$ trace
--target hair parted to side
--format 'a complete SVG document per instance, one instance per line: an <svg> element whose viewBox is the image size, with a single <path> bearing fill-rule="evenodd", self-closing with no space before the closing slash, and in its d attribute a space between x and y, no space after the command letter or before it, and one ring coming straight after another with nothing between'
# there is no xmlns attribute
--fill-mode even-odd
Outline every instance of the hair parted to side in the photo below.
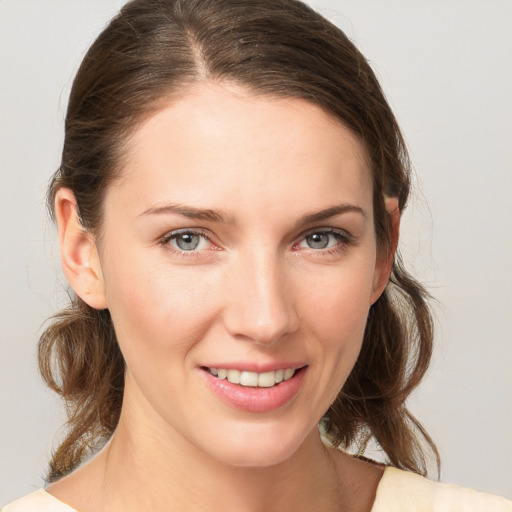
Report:
<svg viewBox="0 0 512 512"><path fill-rule="evenodd" d="M409 163L406 148L396 120L367 61L342 31L298 0L134 0L125 5L91 46L76 75L68 104L62 162L49 187L48 203L53 215L54 194L62 186L74 191L83 227L100 238L104 193L120 174L131 134L153 113L173 99L185 95L193 83L220 82L241 85L255 94L301 98L316 104L352 129L365 145L372 163L376 239L379 251L389 251L390 223L384 204L384 195L398 197L401 211L405 208L410 188ZM439 464L439 456L431 438L405 407L405 400L422 379L428 367L432 350L432 320L425 290L405 271L398 256L394 262L390 285L371 308L360 357L341 392L324 417L325 434L337 447L355 447L362 453L371 437L379 443L393 466L426 474L426 459L422 442L430 446ZM39 364L44 379L65 401L68 413L67 436L50 461L49 480L54 480L77 468L84 456L115 431L122 405L125 366L108 310L95 311L75 296L67 309L56 315L40 339Z"/></svg>

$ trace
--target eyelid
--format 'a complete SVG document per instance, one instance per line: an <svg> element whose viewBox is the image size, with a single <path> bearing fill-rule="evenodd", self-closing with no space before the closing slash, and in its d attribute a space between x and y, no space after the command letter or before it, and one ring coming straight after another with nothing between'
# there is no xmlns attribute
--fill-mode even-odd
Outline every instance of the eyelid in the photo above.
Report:
<svg viewBox="0 0 512 512"><path fill-rule="evenodd" d="M310 229L304 232L296 239L296 243L297 243L303 240L307 237L313 234L320 233L332 233L340 235L346 242L352 242L355 238L354 236L344 229L340 228L319 226L315 228Z"/></svg>
<svg viewBox="0 0 512 512"><path fill-rule="evenodd" d="M182 228L169 231L158 239L158 244L166 248L166 250L184 257L190 257L199 256L200 253L206 250L220 250L219 245L213 241L213 235L209 230L202 228ZM181 234L185 234L188 233L201 236L213 246L207 249L186 251L172 245L169 242L177 237Z"/></svg>
<svg viewBox="0 0 512 512"><path fill-rule="evenodd" d="M308 254L319 257L332 257L337 255L341 255L350 248L349 247L355 244L356 239L352 234L341 228L325 227L320 226L320 227L310 229L303 233L301 235L292 246L292 249L298 253ZM337 242L333 246L320 249L317 249L309 247L301 247L300 244L304 242L308 236L316 233L337 235L339 238Z"/></svg>
<svg viewBox="0 0 512 512"><path fill-rule="evenodd" d="M172 239L181 234L189 233L203 236L204 237L209 240L211 240L211 235L207 229L201 228L181 228L177 229L174 229L167 232L158 239L161 241L168 241Z"/></svg>

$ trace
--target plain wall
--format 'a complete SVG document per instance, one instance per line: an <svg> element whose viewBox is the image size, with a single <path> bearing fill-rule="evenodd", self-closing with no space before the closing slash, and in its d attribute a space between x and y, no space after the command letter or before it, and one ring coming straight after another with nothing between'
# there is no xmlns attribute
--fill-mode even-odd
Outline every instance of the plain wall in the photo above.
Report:
<svg viewBox="0 0 512 512"><path fill-rule="evenodd" d="M437 442L442 456L442 480L512 497L512 267L512 2L508 0L350 0L321 0L309 2L346 31L372 63L405 134L416 172L414 197L403 218L401 249L407 263L426 284L438 301L436 308L438 328L436 354L428 376L409 404ZM65 303L64 281L60 273L54 229L46 218L43 198L49 177L58 166L63 134L63 120L70 84L81 57L102 26L123 2L119 0L0 0L0 437L0 504L41 487L47 460L64 418L59 402L42 384L37 372L36 345L43 321Z"/></svg>

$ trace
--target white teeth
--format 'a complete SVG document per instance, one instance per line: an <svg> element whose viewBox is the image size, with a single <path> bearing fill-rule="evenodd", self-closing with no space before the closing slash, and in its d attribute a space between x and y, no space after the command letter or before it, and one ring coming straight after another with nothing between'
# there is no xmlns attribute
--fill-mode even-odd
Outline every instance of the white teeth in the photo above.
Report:
<svg viewBox="0 0 512 512"><path fill-rule="evenodd" d="M226 379L231 383L249 387L271 387L289 379L294 375L296 370L292 368L278 370L261 373L237 370L235 369L209 368L210 373L222 380Z"/></svg>
<svg viewBox="0 0 512 512"><path fill-rule="evenodd" d="M284 372L284 380L288 380L290 378L294 375L295 371L294 369L285 369Z"/></svg>
<svg viewBox="0 0 512 512"><path fill-rule="evenodd" d="M276 372L274 371L270 371L263 373L259 374L258 379L258 387L271 387L275 385L276 383Z"/></svg>
<svg viewBox="0 0 512 512"><path fill-rule="evenodd" d="M227 371L227 380L232 383L235 384L239 384L241 379L241 371L235 369L231 369Z"/></svg>
<svg viewBox="0 0 512 512"><path fill-rule="evenodd" d="M258 385L258 373L254 372L242 371L240 377L240 383L242 386L246 386L255 387Z"/></svg>

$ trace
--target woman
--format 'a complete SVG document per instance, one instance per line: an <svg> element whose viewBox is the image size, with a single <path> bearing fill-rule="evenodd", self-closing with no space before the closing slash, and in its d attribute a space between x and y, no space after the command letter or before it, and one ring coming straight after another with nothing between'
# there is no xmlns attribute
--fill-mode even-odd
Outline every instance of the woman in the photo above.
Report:
<svg viewBox="0 0 512 512"><path fill-rule="evenodd" d="M65 399L70 411L69 434L51 460L48 488L9 506L5 510L201 510L208 508L259 510L424 510L446 510L449 503L456 503L459 510L511 510L507 500L426 481L422 439L436 452L434 444L403 404L421 379L430 359L432 335L431 319L424 292L395 259L401 211L405 208L409 191L408 160L399 130L368 63L341 32L298 1L146 1L136 0L127 5L93 44L76 77L68 108L62 164L51 185L48 199L59 228L63 269L77 297L41 337L40 366L47 383ZM388 456L388 468L351 456L336 447L363 449L373 437Z"/></svg>

